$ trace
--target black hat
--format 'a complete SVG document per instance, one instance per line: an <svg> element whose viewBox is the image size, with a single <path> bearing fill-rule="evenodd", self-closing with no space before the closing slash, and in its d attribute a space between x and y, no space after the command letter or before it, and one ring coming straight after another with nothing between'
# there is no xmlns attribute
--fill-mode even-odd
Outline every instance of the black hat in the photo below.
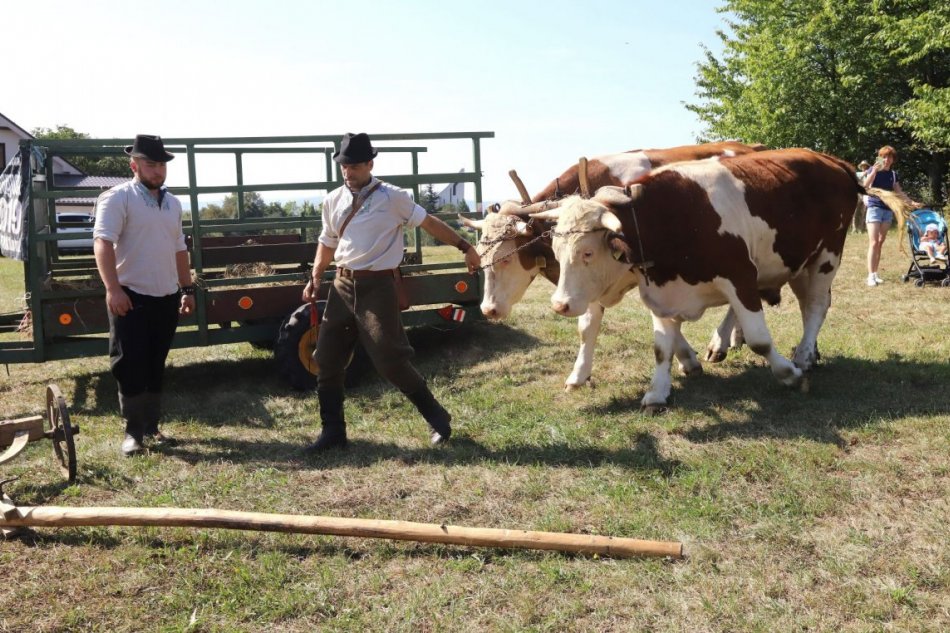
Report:
<svg viewBox="0 0 950 633"><path fill-rule="evenodd" d="M352 134L347 132L342 139L339 151L333 154L333 159L340 164L352 164L366 162L371 160L377 156L378 152L372 145L369 136L365 133Z"/></svg>
<svg viewBox="0 0 950 633"><path fill-rule="evenodd" d="M137 135L134 141L134 144L125 148L125 153L134 157L143 157L158 162L167 162L174 159L174 155L169 153L165 150L163 142L160 136L150 135Z"/></svg>

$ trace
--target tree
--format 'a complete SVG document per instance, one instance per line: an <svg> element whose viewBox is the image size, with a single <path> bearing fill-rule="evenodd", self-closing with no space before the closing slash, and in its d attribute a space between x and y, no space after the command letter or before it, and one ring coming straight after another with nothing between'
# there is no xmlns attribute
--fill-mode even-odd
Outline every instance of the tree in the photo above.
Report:
<svg viewBox="0 0 950 633"><path fill-rule="evenodd" d="M764 0L727 0L719 12L727 14L728 32L718 32L724 47L721 59L706 48L704 61L698 65L697 92L702 102L686 105L705 124L704 139L738 138L775 147L804 146L852 159L870 158L883 143L896 146L900 153L900 172L906 190L928 190L924 197L938 203L946 199L946 175L950 154L949 109L950 65L950 4L937 0L786 0L777 3Z"/></svg>
<svg viewBox="0 0 950 633"><path fill-rule="evenodd" d="M440 196L434 189L432 184L427 184L421 192L421 199L419 203L428 213L437 213L438 211L437 205L439 204Z"/></svg>
<svg viewBox="0 0 950 633"><path fill-rule="evenodd" d="M256 192L245 192L243 195L244 217L249 218L258 218L265 217L268 213L268 206L263 200L260 194ZM238 218L238 200L236 194L228 194L223 201L221 207L226 217L233 218Z"/></svg>
<svg viewBox="0 0 950 633"><path fill-rule="evenodd" d="M86 174L98 176L110 176L131 177L128 157L122 156L98 156L64 155L64 158ZM38 139L83 139L90 138L88 134L77 131L66 125L57 125L55 129L42 127L33 129L30 133Z"/></svg>

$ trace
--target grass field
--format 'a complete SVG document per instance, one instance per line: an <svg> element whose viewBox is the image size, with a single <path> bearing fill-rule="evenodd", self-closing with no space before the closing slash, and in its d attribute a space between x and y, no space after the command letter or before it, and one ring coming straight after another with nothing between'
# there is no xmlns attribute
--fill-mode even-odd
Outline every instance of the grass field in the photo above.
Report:
<svg viewBox="0 0 950 633"><path fill-rule="evenodd" d="M576 353L575 321L558 317L547 307L551 286L539 280L506 324L476 323L458 332L414 331L418 367L455 418L457 432L449 446L429 448L425 424L402 397L372 377L347 394L350 449L307 460L297 452L319 431L315 396L289 392L277 379L269 354L245 345L174 351L169 362L166 428L180 443L131 461L118 457L121 434L114 385L104 357L0 369L0 418L42 412L46 383L59 383L80 426L78 484L67 487L55 470L49 442L38 442L0 469L2 477L21 477L4 488L22 505L195 507L403 520L473 526L590 533L685 542L688 556L683 561L608 558L342 538L186 529L76 528L38 531L33 539L0 542L0 631L938 631L950 629L950 289L905 285L896 280L907 267L892 237L885 246L883 287L864 286L865 236L850 236L829 316L819 340L822 357L807 394L785 390L747 347L694 378L675 374L671 410L652 418L637 408L653 368L649 315L634 296L607 312L594 368L595 387L565 393L561 388ZM780 350L791 350L801 333L797 302L786 289L782 304L766 312ZM695 348L703 350L721 310L683 328ZM11 262L0 259L0 281L16 284ZM4 286L4 304L20 289Z"/></svg>

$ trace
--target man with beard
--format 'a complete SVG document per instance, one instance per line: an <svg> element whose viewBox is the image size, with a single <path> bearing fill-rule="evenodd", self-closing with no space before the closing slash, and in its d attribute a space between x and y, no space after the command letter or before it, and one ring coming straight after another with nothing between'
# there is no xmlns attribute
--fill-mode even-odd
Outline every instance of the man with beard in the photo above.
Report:
<svg viewBox="0 0 950 633"><path fill-rule="evenodd" d="M146 437L159 442L167 440L157 428L161 413L161 396L164 367L180 314L190 314L194 309L194 289L182 226L182 208L179 200L165 188L167 162L175 157L166 151L160 136L138 135L132 145L125 148L134 178L103 193L97 200L94 233L94 251L98 270L105 287L110 329L110 368L118 383L120 410L125 423L125 437L120 448L126 457L142 453Z"/></svg>

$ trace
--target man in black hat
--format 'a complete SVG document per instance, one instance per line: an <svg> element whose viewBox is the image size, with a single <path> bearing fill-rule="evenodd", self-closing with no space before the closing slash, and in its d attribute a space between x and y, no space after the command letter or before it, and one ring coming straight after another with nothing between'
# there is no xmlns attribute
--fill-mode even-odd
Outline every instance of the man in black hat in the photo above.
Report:
<svg viewBox="0 0 950 633"><path fill-rule="evenodd" d="M321 233L311 279L303 291L305 302L315 299L324 273L332 261L336 263L336 276L329 292L314 356L319 368L318 393L322 430L318 439L305 449L309 454L347 444L343 408L345 367L357 342L361 343L380 375L402 391L416 407L432 429L431 442L437 445L451 436L451 415L437 402L423 378L410 362L413 353L401 321L397 287L400 282L398 268L403 256L403 228L419 226L441 242L455 246L464 253L467 267L472 274L479 269L480 259L475 249L442 221L428 214L405 192L374 177L372 171L377 152L367 134L346 134L333 158L341 167L345 185L328 194L323 204Z"/></svg>
<svg viewBox="0 0 950 633"><path fill-rule="evenodd" d="M160 399L164 367L180 314L190 314L194 308L194 289L182 226L182 208L179 200L164 187L168 163L174 156L166 151L160 136L138 135L132 145L125 148L134 178L101 194L97 200L94 233L94 250L98 270L105 287L110 327L110 362L112 372L118 382L120 410L126 426L121 452L128 457L142 452L146 437L161 441L167 439L158 430L161 408Z"/></svg>

